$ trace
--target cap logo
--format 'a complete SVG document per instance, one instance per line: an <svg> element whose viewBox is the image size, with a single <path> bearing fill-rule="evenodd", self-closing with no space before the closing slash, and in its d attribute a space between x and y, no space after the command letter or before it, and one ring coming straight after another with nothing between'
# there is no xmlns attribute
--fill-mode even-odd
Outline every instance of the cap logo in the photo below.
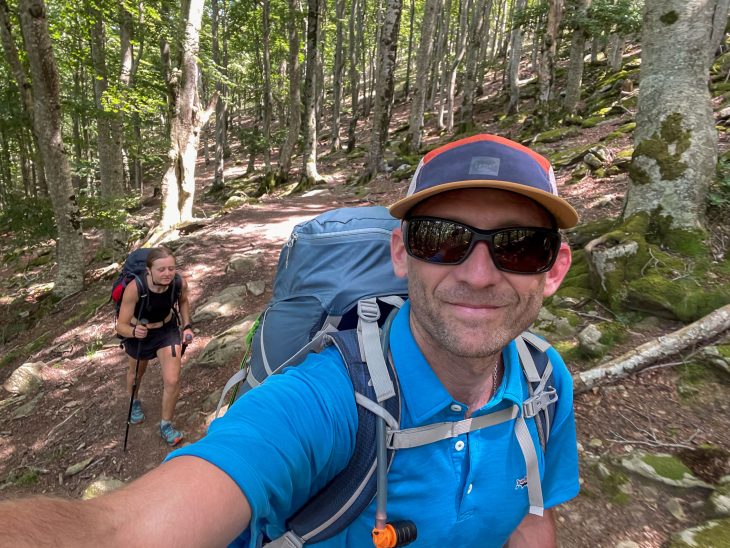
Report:
<svg viewBox="0 0 730 548"><path fill-rule="evenodd" d="M484 156L476 156L471 158L471 161L469 171L469 175L479 175L496 176L499 174L500 158Z"/></svg>

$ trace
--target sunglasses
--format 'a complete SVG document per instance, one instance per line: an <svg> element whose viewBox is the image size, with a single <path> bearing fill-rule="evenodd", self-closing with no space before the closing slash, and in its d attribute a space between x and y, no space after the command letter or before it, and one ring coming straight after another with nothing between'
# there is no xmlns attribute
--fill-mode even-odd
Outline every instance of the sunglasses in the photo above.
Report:
<svg viewBox="0 0 730 548"><path fill-rule="evenodd" d="M434 264L457 265L465 261L477 243L481 241L486 242L496 268L501 271L520 274L539 274L550 270L556 259L561 243L561 236L556 229L536 227L514 227L491 230L483 230L451 220L433 217L416 216L406 219L404 225L404 242L407 253L414 258Z"/></svg>

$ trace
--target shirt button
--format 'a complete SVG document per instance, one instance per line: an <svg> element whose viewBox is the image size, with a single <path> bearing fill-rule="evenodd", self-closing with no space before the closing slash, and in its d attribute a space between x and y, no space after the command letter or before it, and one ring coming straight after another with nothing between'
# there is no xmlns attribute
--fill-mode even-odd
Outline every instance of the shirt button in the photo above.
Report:
<svg viewBox="0 0 730 548"><path fill-rule="evenodd" d="M463 450L465 445L463 441L461 440L460 440L455 443L455 447L454 445L456 451L461 451Z"/></svg>
<svg viewBox="0 0 730 548"><path fill-rule="evenodd" d="M456 412L460 412L462 411L462 407L458 404L452 404L450 407L451 411Z"/></svg>
<svg viewBox="0 0 730 548"><path fill-rule="evenodd" d="M469 484L467 491L467 494L470 494L471 493L473 488L473 484Z"/></svg>

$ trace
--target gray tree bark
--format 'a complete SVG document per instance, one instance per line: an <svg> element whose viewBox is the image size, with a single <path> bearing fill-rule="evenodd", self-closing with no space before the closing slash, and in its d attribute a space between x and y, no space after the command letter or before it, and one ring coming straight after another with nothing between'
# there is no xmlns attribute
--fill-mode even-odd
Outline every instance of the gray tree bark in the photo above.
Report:
<svg viewBox="0 0 730 548"><path fill-rule="evenodd" d="M362 20L362 5L360 0L351 0L351 6L349 22L349 75L351 99L351 116L348 128L348 133L347 152L350 153L355 148L356 136L355 132L359 115L360 73L358 67L360 49L359 46L359 37L356 29L361 27L357 22Z"/></svg>
<svg viewBox="0 0 730 548"><path fill-rule="evenodd" d="M270 0L263 0L262 5L262 47L263 69L263 134L265 177L273 182L273 174L271 166L271 122L273 105L271 79L270 42Z"/></svg>
<svg viewBox="0 0 730 548"><path fill-rule="evenodd" d="M225 185L225 142L227 111L227 100L225 87L222 77L226 72L220 48L220 26L221 16L218 0L211 0L211 7L212 58L220 74L216 81L216 86L219 96L215 111L215 127L214 131L215 141L214 178L213 189L222 189Z"/></svg>
<svg viewBox="0 0 730 548"><path fill-rule="evenodd" d="M696 0L647 0L644 9L639 99L634 137L635 147L630 168L630 182L623 214L625 219L639 213L648 214L652 226L689 231L701 230L704 225L707 190L715 174L717 155L717 137L708 85L713 17L716 1Z"/></svg>
<svg viewBox="0 0 730 548"><path fill-rule="evenodd" d="M39 141L35 126L34 117L32 88L27 79L26 74L19 57L12 34L12 29L9 16L9 10L6 0L0 0L0 37L7 61L19 90L21 97L23 110L28 119L28 125L31 131L33 139L32 156L38 173L40 189L44 195L48 196L48 191L43 160L39 145Z"/></svg>
<svg viewBox="0 0 730 548"><path fill-rule="evenodd" d="M458 35L455 56L452 62L448 82L447 110L446 108L447 120L446 128L449 132L453 131L454 123L454 103L456 87L456 82L458 67L465 56L468 32L467 22L471 4L471 0L461 0L460 7L460 12L459 25L456 31Z"/></svg>
<svg viewBox="0 0 730 548"><path fill-rule="evenodd" d="M300 135L301 123L301 66L299 62L300 39L299 34L299 10L297 0L289 0L289 10L287 23L289 46L288 66L289 86L289 119L287 137L280 151L279 162L278 183L283 183L288 180L292 156Z"/></svg>
<svg viewBox="0 0 730 548"><path fill-rule="evenodd" d="M340 126L341 106L342 84L344 65L344 30L345 0L335 0L336 18L335 56L333 70L333 97L332 136L331 149L333 153L339 150L341 145L340 140Z"/></svg>
<svg viewBox="0 0 730 548"><path fill-rule="evenodd" d="M517 113L519 109L519 101L520 97L519 84L519 67L522 51L522 30L519 26L515 25L511 32L510 39L510 50L508 70L508 77L509 101L507 111L509 115ZM515 16L519 15L525 8L527 0L516 0L515 11Z"/></svg>
<svg viewBox="0 0 730 548"><path fill-rule="evenodd" d="M568 68L565 99L564 100L564 109L571 114L575 113L580 97L584 65L585 45L588 33L583 22L587 14L587 11L591 4L591 0L577 0L576 8L578 12L577 16L578 23L572 30L570 57Z"/></svg>
<svg viewBox="0 0 730 548"><path fill-rule="evenodd" d="M204 0L190 0L186 10L181 11L184 29L180 46L180 60L177 71L169 73L168 89L173 97L173 115L170 126L170 147L168 153L168 166L162 180L162 216L160 229L165 230L193 219L193 205L195 193L195 169L201 128L208 120L217 101L217 94L214 94L211 105L204 111L201 107L198 95L198 73L197 58Z"/></svg>
<svg viewBox="0 0 730 548"><path fill-rule="evenodd" d="M373 177L381 168L391 115L391 111L394 89L394 77L402 4L402 0L387 0L378 48L377 78L373 114L373 125L371 135L371 144L368 162L368 177Z"/></svg>
<svg viewBox="0 0 730 548"><path fill-rule="evenodd" d="M426 0L421 27L420 40L416 61L416 69L413 95L410 112L408 134L407 138L408 150L414 153L418 151L421 144L422 130L428 80L427 76L433 48L433 31L437 9L440 0Z"/></svg>
<svg viewBox="0 0 730 548"><path fill-rule="evenodd" d="M464 89L460 117L460 131L466 131L473 127L474 121L474 106L477 84L476 78L478 66L478 56L483 41L488 39L488 24L485 29L485 20L489 19L489 11L491 11L492 0L475 0L472 22L469 27L469 34L465 65Z"/></svg>
<svg viewBox="0 0 730 548"><path fill-rule="evenodd" d="M30 68L33 90L35 124L44 161L57 230L56 256L58 267L53 293L62 299L83 289L85 268L83 238L78 202L72 186L70 167L62 134L63 121L59 89L59 75L48 29L46 6L42 0L20 0L19 5L21 26Z"/></svg>
<svg viewBox="0 0 730 548"><path fill-rule="evenodd" d="M317 81L318 34L319 26L320 0L308 0L307 25L307 45L306 68L304 91L305 95L305 116L303 162L303 172L299 187L303 190L316 184L322 180L317 170L317 119L316 115Z"/></svg>
<svg viewBox="0 0 730 548"><path fill-rule="evenodd" d="M541 46L541 58L538 68L539 89L538 102L544 107L551 98L554 85L558 29L562 16L563 0L548 0L548 8L547 23Z"/></svg>

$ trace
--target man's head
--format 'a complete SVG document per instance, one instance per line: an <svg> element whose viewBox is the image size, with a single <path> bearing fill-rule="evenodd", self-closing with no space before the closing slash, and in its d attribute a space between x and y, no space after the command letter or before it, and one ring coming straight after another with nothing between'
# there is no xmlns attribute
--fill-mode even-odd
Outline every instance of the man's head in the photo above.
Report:
<svg viewBox="0 0 730 548"><path fill-rule="evenodd" d="M426 355L443 353L464 358L480 358L494 355L534 321L543 299L557 290L570 265L570 249L562 243L556 230L577 224L577 214L557 193L551 167L546 159L514 142L492 135L479 135L435 149L423 159L410 186L408 196L391 207L391 213L405 221L393 234L392 249L394 267L397 275L408 276L412 310L411 323L417 341Z"/></svg>

